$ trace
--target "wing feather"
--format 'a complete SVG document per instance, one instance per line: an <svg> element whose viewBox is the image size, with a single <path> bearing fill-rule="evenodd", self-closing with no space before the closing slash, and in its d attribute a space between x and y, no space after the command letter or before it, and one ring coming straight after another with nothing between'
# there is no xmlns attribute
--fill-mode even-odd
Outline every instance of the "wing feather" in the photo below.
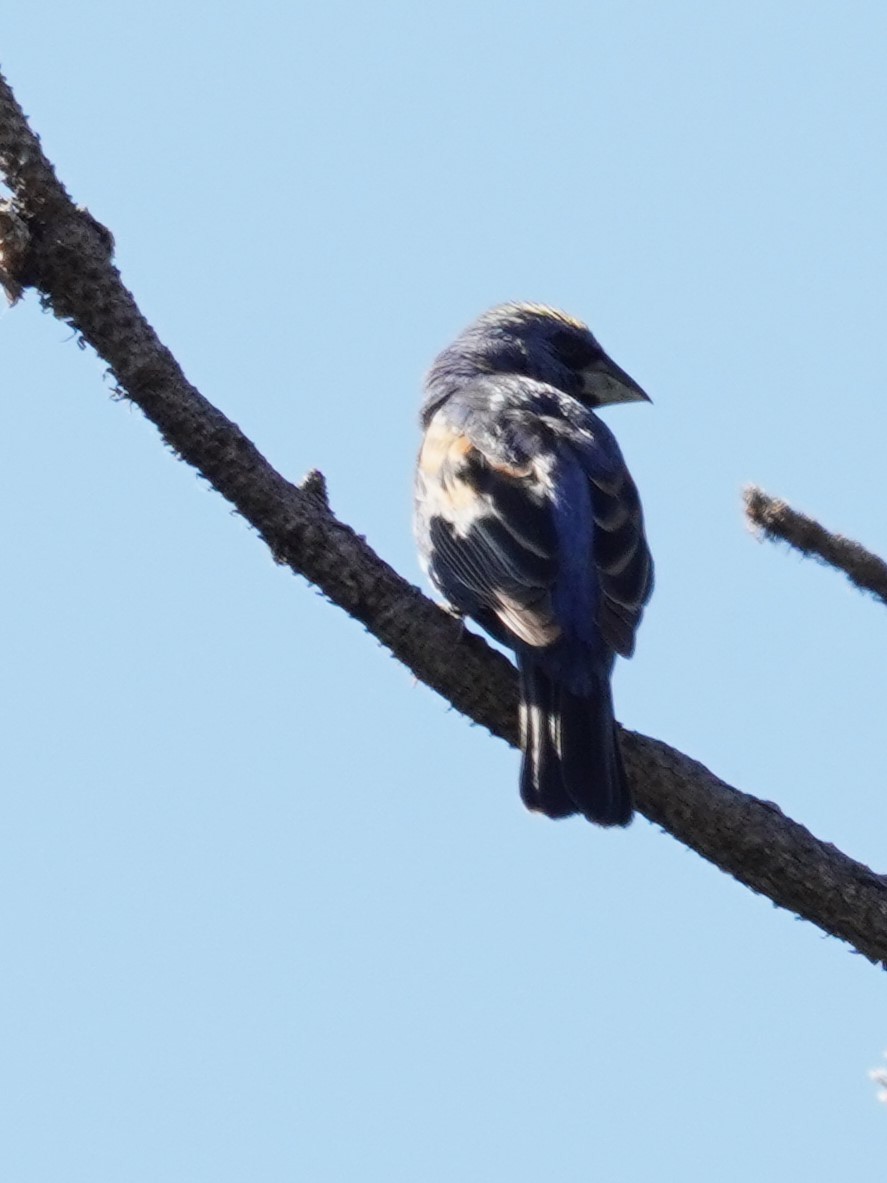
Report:
<svg viewBox="0 0 887 1183"><path fill-rule="evenodd" d="M428 422L417 471L417 515L432 578L452 605L484 622L495 621L492 631L537 647L552 645L565 630L578 636L586 631L575 614L585 611L612 651L630 657L637 627L652 589L653 566L646 540L639 497L612 433L590 412L548 387L516 388L510 396L503 381L489 390L482 382L442 406ZM575 549L586 534L588 548L584 562ZM562 606L560 620L552 603Z"/></svg>

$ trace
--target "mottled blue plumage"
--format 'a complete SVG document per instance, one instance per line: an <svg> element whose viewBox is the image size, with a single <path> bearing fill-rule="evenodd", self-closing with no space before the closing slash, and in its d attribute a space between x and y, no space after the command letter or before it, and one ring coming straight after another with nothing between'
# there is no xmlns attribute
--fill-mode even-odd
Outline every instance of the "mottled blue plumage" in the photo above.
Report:
<svg viewBox="0 0 887 1183"><path fill-rule="evenodd" d="M616 736L609 679L616 653L630 657L643 608L652 590L653 568L644 533L640 501L613 434L591 409L607 403L644 400L648 397L604 352L585 325L545 306L512 304L494 308L476 320L436 360L428 376L422 414L424 436L417 469L415 522L420 552L431 579L448 602L515 651L521 676L522 796L528 806L555 818L578 812L603 825L628 824L633 808Z"/></svg>

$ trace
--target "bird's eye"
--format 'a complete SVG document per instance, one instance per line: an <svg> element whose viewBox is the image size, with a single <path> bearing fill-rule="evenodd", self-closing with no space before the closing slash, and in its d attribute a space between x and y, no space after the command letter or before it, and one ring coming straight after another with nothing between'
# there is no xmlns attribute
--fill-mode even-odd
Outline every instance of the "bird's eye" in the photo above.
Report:
<svg viewBox="0 0 887 1183"><path fill-rule="evenodd" d="M586 335L574 332L558 330L551 335L551 342L554 353L561 362L572 369L582 369L589 365L600 351L595 342Z"/></svg>

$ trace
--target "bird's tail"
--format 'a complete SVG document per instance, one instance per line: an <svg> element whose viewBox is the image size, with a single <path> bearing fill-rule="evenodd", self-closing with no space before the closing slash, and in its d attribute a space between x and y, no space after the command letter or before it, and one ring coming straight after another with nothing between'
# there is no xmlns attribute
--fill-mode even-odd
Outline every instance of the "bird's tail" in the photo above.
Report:
<svg viewBox="0 0 887 1183"><path fill-rule="evenodd" d="M578 696L552 680L531 661L521 658L519 663L521 680L521 730L523 754L520 782L521 796L526 806L556 819L579 811L590 820L604 826L627 825L632 818L633 805L617 739L609 677L602 675L592 693Z"/></svg>

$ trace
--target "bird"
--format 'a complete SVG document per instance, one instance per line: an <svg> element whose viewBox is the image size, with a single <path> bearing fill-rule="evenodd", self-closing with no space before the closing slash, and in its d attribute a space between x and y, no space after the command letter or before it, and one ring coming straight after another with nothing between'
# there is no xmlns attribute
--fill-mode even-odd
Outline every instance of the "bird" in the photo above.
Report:
<svg viewBox="0 0 887 1183"><path fill-rule="evenodd" d="M652 401L639 385L607 355L585 323L544 304L506 302L483 313L437 356L426 376L420 418L422 436L415 476L414 527L422 567L452 613L473 620L515 655L520 681L521 797L526 807L554 819L579 814L602 826L626 826L633 817L633 802L619 746L610 681L616 655L631 657L637 629L653 588L653 562L646 539L640 498L613 433L594 411L609 404Z"/></svg>

